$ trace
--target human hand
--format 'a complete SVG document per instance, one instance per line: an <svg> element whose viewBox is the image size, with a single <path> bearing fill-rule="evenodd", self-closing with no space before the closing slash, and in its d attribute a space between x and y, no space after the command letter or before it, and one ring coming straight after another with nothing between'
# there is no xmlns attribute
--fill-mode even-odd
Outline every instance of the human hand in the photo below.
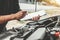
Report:
<svg viewBox="0 0 60 40"><path fill-rule="evenodd" d="M15 14L16 19L20 19L24 17L27 13L27 11L20 11Z"/></svg>
<svg viewBox="0 0 60 40"><path fill-rule="evenodd" d="M40 15L36 16L31 19L34 21L36 21L40 19Z"/></svg>

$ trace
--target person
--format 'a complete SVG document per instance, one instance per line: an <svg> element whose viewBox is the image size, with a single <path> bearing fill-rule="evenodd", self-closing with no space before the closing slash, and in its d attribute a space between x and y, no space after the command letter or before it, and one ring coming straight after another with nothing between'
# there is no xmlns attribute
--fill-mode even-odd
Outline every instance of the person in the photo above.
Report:
<svg viewBox="0 0 60 40"><path fill-rule="evenodd" d="M11 20L15 20L16 19L17 20L22 18L26 15L27 11L22 11L19 7L19 5L18 0L0 0L0 33L2 33L6 31L6 27L5 26L7 22ZM35 16L37 17L34 17L31 19L35 21L38 20L40 16Z"/></svg>

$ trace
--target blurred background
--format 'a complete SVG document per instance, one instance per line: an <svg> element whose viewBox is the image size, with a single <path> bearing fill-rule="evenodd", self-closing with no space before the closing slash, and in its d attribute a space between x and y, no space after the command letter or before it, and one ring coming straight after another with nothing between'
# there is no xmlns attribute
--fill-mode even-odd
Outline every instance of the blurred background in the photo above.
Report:
<svg viewBox="0 0 60 40"><path fill-rule="evenodd" d="M29 12L34 12L42 10L50 10L55 9L56 11L56 9L60 10L60 0L19 0L20 9L25 10Z"/></svg>
<svg viewBox="0 0 60 40"><path fill-rule="evenodd" d="M34 1L39 1L37 2L41 3L45 5L49 5L60 6L60 0L23 0L19 0L20 3L29 3L34 4L36 2Z"/></svg>

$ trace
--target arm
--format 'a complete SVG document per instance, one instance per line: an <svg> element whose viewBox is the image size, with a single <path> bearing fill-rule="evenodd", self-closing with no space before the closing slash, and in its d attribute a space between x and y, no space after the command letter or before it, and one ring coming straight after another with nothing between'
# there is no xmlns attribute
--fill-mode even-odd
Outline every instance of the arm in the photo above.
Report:
<svg viewBox="0 0 60 40"><path fill-rule="evenodd" d="M0 16L0 24L1 24L10 20L14 20L15 18L15 16L12 16L16 14L11 14L9 15Z"/></svg>
<svg viewBox="0 0 60 40"><path fill-rule="evenodd" d="M20 11L14 14L6 15L0 16L0 24L1 24L10 20L19 19L23 18L26 14L26 11Z"/></svg>

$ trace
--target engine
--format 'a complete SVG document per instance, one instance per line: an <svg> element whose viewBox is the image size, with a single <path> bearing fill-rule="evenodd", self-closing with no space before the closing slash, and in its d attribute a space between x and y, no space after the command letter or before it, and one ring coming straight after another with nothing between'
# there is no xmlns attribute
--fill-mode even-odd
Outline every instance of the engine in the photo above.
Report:
<svg viewBox="0 0 60 40"><path fill-rule="evenodd" d="M25 25L21 26L23 27L13 28L11 29L6 31L6 32L0 35L0 39L3 40L7 40L5 39L10 40L60 40L59 37L60 39L60 16L55 16L53 17L47 18L42 20L30 22Z"/></svg>

